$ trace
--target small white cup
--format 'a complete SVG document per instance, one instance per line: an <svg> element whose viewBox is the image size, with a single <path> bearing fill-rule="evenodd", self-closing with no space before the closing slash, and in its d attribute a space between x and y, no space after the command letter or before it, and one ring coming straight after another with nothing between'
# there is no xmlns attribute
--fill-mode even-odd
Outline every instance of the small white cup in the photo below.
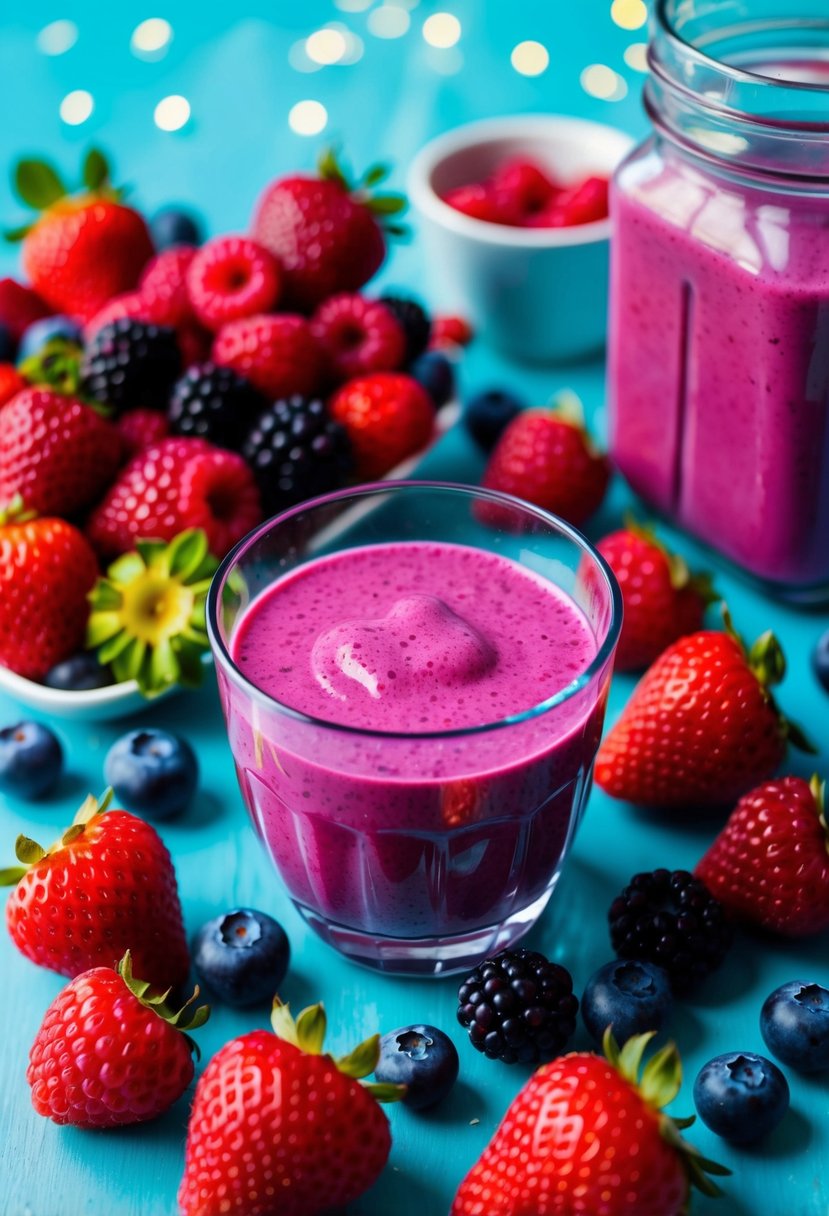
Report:
<svg viewBox="0 0 829 1216"><path fill-rule="evenodd" d="M424 248L442 311L460 311L483 337L508 356L528 362L558 362L598 353L606 337L610 219L564 228L523 228L498 225L471 218L443 202L442 196L457 186L485 180L504 159L527 154L566 186L591 175L610 176L634 142L627 134L609 126L566 116L521 115L473 122L432 140L414 157L408 176L408 194L419 218Z"/></svg>

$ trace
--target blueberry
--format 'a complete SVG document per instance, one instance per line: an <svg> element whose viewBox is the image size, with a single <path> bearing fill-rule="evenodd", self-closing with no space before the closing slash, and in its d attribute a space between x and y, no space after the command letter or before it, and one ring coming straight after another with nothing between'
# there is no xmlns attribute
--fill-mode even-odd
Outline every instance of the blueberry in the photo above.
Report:
<svg viewBox="0 0 829 1216"><path fill-rule="evenodd" d="M60 742L51 730L37 722L24 721L0 730L0 790L28 799L34 799L46 794L57 784L63 768L63 752Z"/></svg>
<svg viewBox="0 0 829 1216"><path fill-rule="evenodd" d="M466 401L463 417L467 429L478 445L487 453L491 450L508 424L525 406L525 402L507 390L491 389L475 394Z"/></svg>
<svg viewBox="0 0 829 1216"><path fill-rule="evenodd" d="M67 316L57 314L34 322L27 327L22 336L18 351L18 362L22 362L40 352L47 342L57 339L61 339L79 346L83 344L82 332L77 323Z"/></svg>
<svg viewBox="0 0 829 1216"><path fill-rule="evenodd" d="M150 221L151 234L156 250L160 252L168 248L179 245L200 245L202 239L199 226L195 218L187 211L174 207L165 207L156 213Z"/></svg>
<svg viewBox="0 0 829 1216"><path fill-rule="evenodd" d="M69 691L85 691L105 687L114 684L114 678L110 669L100 664L94 652L84 651L76 654L52 667L44 677L43 683L52 688Z"/></svg>
<svg viewBox="0 0 829 1216"><path fill-rule="evenodd" d="M716 1134L735 1144L750 1144L764 1137L778 1125L789 1107L789 1088L785 1077L777 1066L765 1057L749 1052L734 1052L717 1056L702 1067L694 1083L694 1101L701 1120Z"/></svg>
<svg viewBox="0 0 829 1216"><path fill-rule="evenodd" d="M420 1024L401 1028L385 1034L380 1041L380 1057L375 1072L377 1080L386 1083L404 1084L408 1087L403 1102L410 1107L419 1110L434 1106L446 1097L455 1083L459 1070L458 1053L453 1043L444 1032L434 1027Z"/></svg>
<svg viewBox="0 0 829 1216"><path fill-rule="evenodd" d="M776 989L764 1002L760 1017L760 1028L765 1043L776 1057L798 1071L813 1072L829 1070L829 990L815 982L790 982Z"/></svg>
<svg viewBox="0 0 829 1216"><path fill-rule="evenodd" d="M0 362L14 362L16 355L16 344L14 336L6 325L0 323Z"/></svg>
<svg viewBox="0 0 829 1216"><path fill-rule="evenodd" d="M582 1000L582 1016L587 1029L595 1041L600 1044L607 1026L612 1024L614 1037L620 1045L634 1035L660 1030L667 1020L673 1004L670 980L666 971L650 962L616 960L601 967L587 983Z"/></svg>
<svg viewBox="0 0 829 1216"><path fill-rule="evenodd" d="M424 388L431 398L436 409L440 409L450 401L454 395L455 381L454 371L451 361L439 351L427 351L414 360L408 368L409 374Z"/></svg>
<svg viewBox="0 0 829 1216"><path fill-rule="evenodd" d="M204 923L194 941L193 959L196 970L206 986L222 1001L235 1007L244 1007L272 1000L285 976L290 960L289 941L281 925L267 914L247 908L233 910Z"/></svg>
<svg viewBox="0 0 829 1216"><path fill-rule="evenodd" d="M105 781L113 788L116 800L127 809L156 820L166 819L180 812L191 799L198 781L198 764L192 749L184 739L162 730L146 729L129 732L114 743L107 754L104 766Z"/></svg>
<svg viewBox="0 0 829 1216"><path fill-rule="evenodd" d="M819 682L828 693L829 691L829 629L818 639L813 652L813 665L816 676Z"/></svg>

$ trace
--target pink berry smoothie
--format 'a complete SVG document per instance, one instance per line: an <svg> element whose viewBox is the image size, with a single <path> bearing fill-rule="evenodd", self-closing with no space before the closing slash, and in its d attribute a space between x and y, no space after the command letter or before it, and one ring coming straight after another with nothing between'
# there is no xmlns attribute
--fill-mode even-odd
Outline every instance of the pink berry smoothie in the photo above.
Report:
<svg viewBox="0 0 829 1216"><path fill-rule="evenodd" d="M755 576L786 590L829 585L829 197L765 188L746 179L712 178L695 163L650 144L633 156L618 173L613 200L610 363L611 447L616 463L639 495Z"/></svg>
<svg viewBox="0 0 829 1216"><path fill-rule="evenodd" d="M602 725L607 679L579 690L549 710L494 729L490 724L529 711L580 678L597 654L596 638L580 608L552 583L501 555L463 545L414 541L346 549L298 567L261 591L238 621L230 645L233 661L249 682L294 713L243 696L220 672L223 701L240 782L256 825L292 897L309 918L384 937L437 940L495 925L548 896L580 811Z"/></svg>

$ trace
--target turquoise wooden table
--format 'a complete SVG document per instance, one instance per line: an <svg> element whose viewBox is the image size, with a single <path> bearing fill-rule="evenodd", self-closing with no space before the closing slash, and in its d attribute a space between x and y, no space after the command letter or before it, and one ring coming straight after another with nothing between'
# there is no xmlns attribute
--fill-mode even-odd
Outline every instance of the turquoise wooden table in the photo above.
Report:
<svg viewBox="0 0 829 1216"><path fill-rule="evenodd" d="M169 23L134 32L148 10L75 2L71 11L37 4L4 13L0 41L0 162L22 151L48 151L69 168L92 138L111 148L138 201L150 208L174 199L196 205L213 231L243 228L258 189L276 172L310 164L322 138L341 137L356 165L391 156L402 166L425 139L466 119L525 110L573 112L641 132L642 3L607 0L482 5L471 0L383 5L357 0L249 4L244 21L215 6L167 1L158 11ZM294 961L282 994L296 1007L321 997L327 1005L335 1052L375 1030L424 1020L445 1028L459 1047L462 1076L451 1098L433 1114L392 1109L394 1148L384 1176L349 1216L445 1216L458 1181L479 1154L527 1072L485 1060L471 1049L455 1020L456 982L405 982L355 969L315 939L296 915L246 821L213 683L197 694L182 695L149 712L145 721L186 733L202 761L202 790L188 814L160 829L175 859L189 931L233 904L249 903L278 917L291 937ZM47 1005L64 981L26 962L0 932L0 1216L174 1216L189 1096L154 1124L109 1134L55 1127L32 1113L25 1076L28 1049ZM613 896L638 869L692 867L717 830L715 821L668 823L595 793L556 897L528 941L571 969L579 992L592 971L611 956L604 914ZM691 1135L703 1151L733 1168L726 1201L693 1200L698 1216L829 1216L829 1087L826 1079L804 1080L789 1072L793 1109L775 1134L757 1149L734 1151L699 1126ZM725 969L675 1015L670 1029L682 1051L689 1079L673 1110L691 1112L690 1081L706 1058L729 1049L764 1050L757 1019L764 996L790 978L829 981L826 940L794 945L742 936ZM783 709L802 723L821 748L819 760L792 760L790 772L829 771L829 700L812 677L808 655L827 618L773 604L719 569L716 574L740 630L751 638L772 624L786 648L790 670L779 694ZM36 806L0 800L3 853L9 860L18 831L49 842L88 791L101 789L103 756L125 724L57 726L68 755L68 772L55 798ZM462 391L497 382L512 384L539 404L565 385L580 394L599 434L604 426L602 363L531 372L508 366L478 344L462 364ZM475 481L482 464L463 432L442 439L421 468L429 476ZM267 1011L240 1014L218 1006L200 1037L204 1062L231 1036L266 1023ZM352 62L320 67L308 56L307 36L329 22L339 23ZM437 307L415 243L395 253L382 279L417 289ZM424 36L424 21L444 7L459 19L461 33L455 46L435 48ZM550 52L546 72L522 76L509 62L513 47L536 40ZM630 499L620 482L588 531L595 538L616 524ZM615 679L609 713L612 722L632 688L630 678ZM459 30L438 20L425 30L438 43ZM1 184L0 216L16 219L14 201ZM0 698L0 724L17 720L18 707ZM690 559L703 560L689 541L665 532ZM327 127L318 139L291 130L297 128ZM574 1045L589 1046L581 1029Z"/></svg>

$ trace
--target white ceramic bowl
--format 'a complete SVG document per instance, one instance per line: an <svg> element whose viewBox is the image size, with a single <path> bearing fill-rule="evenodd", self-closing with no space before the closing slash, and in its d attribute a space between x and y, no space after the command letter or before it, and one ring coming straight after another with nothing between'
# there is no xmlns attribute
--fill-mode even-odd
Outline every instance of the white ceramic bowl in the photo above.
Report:
<svg viewBox="0 0 829 1216"><path fill-rule="evenodd" d="M493 224L469 217L443 202L441 197L456 186L484 180L503 159L526 154L548 168L565 186L592 174L610 175L634 142L627 134L609 126L565 116L522 115L475 122L456 129L428 143L414 158L408 176L408 193L419 219L425 254L443 311L459 310L487 340L508 356L530 362L554 362L586 356L601 349L606 336L610 220L556 229L529 229Z"/></svg>
<svg viewBox="0 0 829 1216"><path fill-rule="evenodd" d="M181 689L176 686L151 699L142 696L134 679L98 689L82 691L70 691L55 689L20 676L0 665L0 692L15 700L25 707L54 718L71 719L77 721L100 721L121 718L146 711ZM439 411L436 417L434 443L459 417L459 404L452 402ZM400 480L410 476L427 451L427 449L408 458L387 475L389 480ZM212 665L210 654L205 654L203 660L205 670Z"/></svg>

